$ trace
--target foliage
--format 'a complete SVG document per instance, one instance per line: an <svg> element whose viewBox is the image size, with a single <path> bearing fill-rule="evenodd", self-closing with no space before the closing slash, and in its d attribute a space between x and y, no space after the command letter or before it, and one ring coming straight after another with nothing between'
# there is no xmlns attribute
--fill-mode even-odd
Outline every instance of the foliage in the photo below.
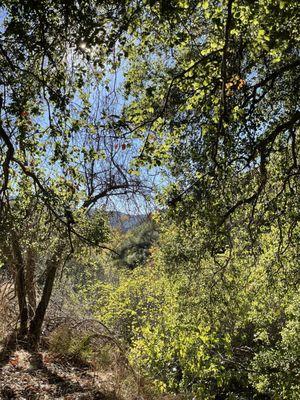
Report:
<svg viewBox="0 0 300 400"><path fill-rule="evenodd" d="M230 217L241 209L245 217L255 228L261 224L261 214L266 213L269 219L278 216L277 201L284 201L287 195L296 202L299 197L298 188L291 192L288 185L294 186L299 176L299 126L300 116L298 107L299 87L299 2L278 0L242 1L199 1L190 0L186 1L148 1L137 19L131 39L125 45L128 55L128 65L125 77L124 89L128 96L127 105L123 112L133 131L142 141L142 150L136 164L164 166L172 176L172 183L161 196L161 203L173 207L173 217L186 218L193 207L197 207L209 233L208 242L224 222L230 222ZM271 192L267 184L272 180L274 156L278 158L276 173L279 180ZM298 219L292 213L288 213L292 224Z"/></svg>
<svg viewBox="0 0 300 400"><path fill-rule="evenodd" d="M221 398L226 399L290 399L299 396L298 378L299 374L299 323L297 282L299 278L298 264L299 254L298 243L299 227L295 228L292 238L287 239L286 234L274 224L265 227L254 247L244 226L231 231L232 246L217 255L207 253L203 256L202 224L196 211L181 224L174 224L165 216L161 216L159 247L152 248L152 255L147 264L132 271L114 270L119 278L109 282L96 282L86 289L89 297L99 298L93 306L94 315L116 332L127 344L132 365L155 382L160 391L182 393L186 398L209 399ZM284 252L278 257L280 246L284 246ZM282 234L285 238L282 244Z"/></svg>
<svg viewBox="0 0 300 400"><path fill-rule="evenodd" d="M92 295L99 299L94 304L93 309L95 312L95 316L105 323L123 339L127 342L131 342L136 330L138 330L147 320L154 321L164 306L164 299L165 286L169 283L166 281L156 281L157 272L141 268L137 268L133 271L122 271L119 275L118 283L101 282L96 282L94 285L87 288L88 297Z"/></svg>

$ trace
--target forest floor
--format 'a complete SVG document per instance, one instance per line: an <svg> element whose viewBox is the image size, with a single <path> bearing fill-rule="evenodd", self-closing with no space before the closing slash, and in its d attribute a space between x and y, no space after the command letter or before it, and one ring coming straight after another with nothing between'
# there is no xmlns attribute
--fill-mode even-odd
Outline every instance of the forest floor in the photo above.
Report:
<svg viewBox="0 0 300 400"><path fill-rule="evenodd" d="M55 399L82 399L117 400L119 399L112 384L112 380L109 372L105 373L96 372L86 365L79 365L60 358L48 352L41 352L33 355L23 350L19 350L12 353L6 361L0 365L0 399L38 400Z"/></svg>

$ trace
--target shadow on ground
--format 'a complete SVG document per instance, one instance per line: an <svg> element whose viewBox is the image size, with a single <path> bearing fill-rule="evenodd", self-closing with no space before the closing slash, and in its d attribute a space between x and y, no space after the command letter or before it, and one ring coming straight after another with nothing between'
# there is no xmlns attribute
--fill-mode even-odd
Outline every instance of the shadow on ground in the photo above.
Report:
<svg viewBox="0 0 300 400"><path fill-rule="evenodd" d="M86 370L78 367L72 367L68 362L65 366L63 362L55 363L44 362L44 353L30 353L23 350L18 350L17 345L13 345L13 341L7 341L7 345L0 353L0 399L22 399L31 400L62 399L71 400L80 399L109 400L118 400L118 397L113 393L106 393L97 386L90 375L86 374Z"/></svg>

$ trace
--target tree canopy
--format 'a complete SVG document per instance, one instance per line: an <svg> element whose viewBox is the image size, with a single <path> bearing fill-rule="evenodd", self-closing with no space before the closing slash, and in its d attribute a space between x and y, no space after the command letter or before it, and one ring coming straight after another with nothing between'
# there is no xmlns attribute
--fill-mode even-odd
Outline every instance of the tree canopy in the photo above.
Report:
<svg viewBox="0 0 300 400"><path fill-rule="evenodd" d="M129 120L135 133L141 136L144 142L137 162L153 165L166 165L174 178L174 183L168 189L164 203L174 206L182 201L187 211L192 203L197 205L214 232L241 208L247 219L258 224L264 212L276 219L288 208L292 223L297 221L299 168L299 66L299 6L297 1L193 1L149 2L134 25L132 37L125 45L128 62L124 87L128 94L128 103L123 113Z"/></svg>
<svg viewBox="0 0 300 400"><path fill-rule="evenodd" d="M128 151L122 151L130 147L130 143L123 140L110 126L107 114L112 112L112 107L107 98L110 92L109 77L113 72L113 50L121 33L125 30L127 25L124 6L118 2L42 2L8 2L2 4L1 61L1 177L2 181L1 194L1 204L16 191L19 176L26 175L33 182L42 199L53 212L59 214L59 206L71 206L70 202L79 192L83 193L81 201L86 208L103 198L122 192L138 191L139 180L128 173ZM60 198L59 193L61 185L66 189L64 198Z"/></svg>

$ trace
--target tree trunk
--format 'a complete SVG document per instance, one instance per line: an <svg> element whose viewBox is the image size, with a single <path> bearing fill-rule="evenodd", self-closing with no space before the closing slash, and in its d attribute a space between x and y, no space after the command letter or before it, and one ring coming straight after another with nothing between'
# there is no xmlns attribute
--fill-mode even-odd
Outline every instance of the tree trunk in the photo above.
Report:
<svg viewBox="0 0 300 400"><path fill-rule="evenodd" d="M30 246L27 251L26 266L26 288L28 304L28 309L29 319L31 320L34 316L36 309L36 295L35 278L35 274L36 256L34 251Z"/></svg>
<svg viewBox="0 0 300 400"><path fill-rule="evenodd" d="M25 337L27 333L28 325L27 327L28 321L28 311L26 299L25 281L24 274L24 266L22 265L17 265L16 267L17 271L16 276L16 286L20 318L20 325L18 335L21 339Z"/></svg>
<svg viewBox="0 0 300 400"><path fill-rule="evenodd" d="M29 345L33 350L37 348L39 344L41 333L42 327L44 320L47 308L48 307L52 292L56 274L60 261L63 248L62 244L59 244L50 260L47 261L46 274L46 278L41 299L39 303L34 316L30 323L28 335L28 341Z"/></svg>
<svg viewBox="0 0 300 400"><path fill-rule="evenodd" d="M14 256L15 262L14 262L16 290L17 294L19 310L20 321L20 325L18 335L21 340L26 336L28 328L28 311L26 297L25 275L24 270L24 263L18 239L15 233L12 236L12 245Z"/></svg>

